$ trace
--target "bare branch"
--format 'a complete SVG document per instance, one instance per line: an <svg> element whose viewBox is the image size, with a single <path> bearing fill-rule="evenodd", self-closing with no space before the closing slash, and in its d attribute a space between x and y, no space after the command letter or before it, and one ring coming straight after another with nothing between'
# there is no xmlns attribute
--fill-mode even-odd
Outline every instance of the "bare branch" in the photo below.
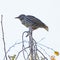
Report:
<svg viewBox="0 0 60 60"><path fill-rule="evenodd" d="M23 43L21 42L17 43L16 43L11 46L6 52L6 54L14 47L17 45ZM4 60L5 59L5 55L3 59Z"/></svg>
<svg viewBox="0 0 60 60"><path fill-rule="evenodd" d="M17 60L18 57L21 52L26 49L30 47L29 46L18 52L18 55L17 55L15 60Z"/></svg>
<svg viewBox="0 0 60 60"><path fill-rule="evenodd" d="M37 48L37 52L38 50L46 60L48 60L47 57L45 57L43 53L39 50Z"/></svg>
<svg viewBox="0 0 60 60"><path fill-rule="evenodd" d="M48 49L53 50L51 51L56 51L54 49L44 45L40 43L41 44L37 43L40 45L47 48Z"/></svg>
<svg viewBox="0 0 60 60"><path fill-rule="evenodd" d="M1 15L1 22L2 34L3 41L4 47L4 51L6 59L7 60L6 48L5 43L4 34L3 23L3 15Z"/></svg>

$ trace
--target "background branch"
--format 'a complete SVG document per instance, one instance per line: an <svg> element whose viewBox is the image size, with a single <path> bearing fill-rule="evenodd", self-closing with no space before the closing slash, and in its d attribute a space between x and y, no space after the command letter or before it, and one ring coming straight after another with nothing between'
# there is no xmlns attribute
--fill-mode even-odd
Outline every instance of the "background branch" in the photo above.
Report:
<svg viewBox="0 0 60 60"><path fill-rule="evenodd" d="M2 34L3 41L4 47L4 51L6 59L7 60L6 48L5 43L4 34L3 23L3 15L1 15L1 22Z"/></svg>

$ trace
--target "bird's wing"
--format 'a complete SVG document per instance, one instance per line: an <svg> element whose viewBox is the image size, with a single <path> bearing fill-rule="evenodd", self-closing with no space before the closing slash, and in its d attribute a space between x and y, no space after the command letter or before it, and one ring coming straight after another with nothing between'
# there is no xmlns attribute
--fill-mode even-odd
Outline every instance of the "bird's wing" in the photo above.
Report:
<svg viewBox="0 0 60 60"><path fill-rule="evenodd" d="M30 18L28 19L35 23L39 25L41 27L46 25L42 22L42 21L37 18L33 16L27 15L27 18Z"/></svg>

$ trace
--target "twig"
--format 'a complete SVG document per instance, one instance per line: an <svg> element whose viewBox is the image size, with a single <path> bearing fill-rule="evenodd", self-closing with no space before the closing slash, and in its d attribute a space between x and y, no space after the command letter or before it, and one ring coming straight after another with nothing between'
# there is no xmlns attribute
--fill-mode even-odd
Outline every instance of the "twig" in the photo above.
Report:
<svg viewBox="0 0 60 60"><path fill-rule="evenodd" d="M28 36L29 31L24 31L22 34L22 45L23 55L24 59L26 60L25 56L24 51L28 54L26 50L23 50L25 48L24 43L24 38L23 38L25 33L27 33ZM27 37L27 36L26 35L26 37Z"/></svg>
<svg viewBox="0 0 60 60"><path fill-rule="evenodd" d="M22 35L22 42L15 43L10 47L9 48L6 53L7 54L11 49L17 45L22 43L22 47L24 47L23 50L25 47L24 46L24 42L28 43L26 42L28 41L23 41L24 39L23 40L24 33L28 33L28 31L24 31ZM3 59L4 60L5 59L5 55Z"/></svg>
<svg viewBox="0 0 60 60"><path fill-rule="evenodd" d="M50 56L45 50L44 48L43 50L43 48L39 46L45 53L46 54L50 57Z"/></svg>
<svg viewBox="0 0 60 60"><path fill-rule="evenodd" d="M3 41L4 47L4 51L6 59L7 60L6 48L5 42L4 35L3 23L3 15L1 15L1 22L2 34Z"/></svg>
<svg viewBox="0 0 60 60"><path fill-rule="evenodd" d="M30 55L30 52L28 56L27 55L27 60L28 60L28 59Z"/></svg>
<svg viewBox="0 0 60 60"><path fill-rule="evenodd" d="M54 49L44 45L40 43L41 44L37 43L40 45L47 48L48 49L53 50L51 51L56 51Z"/></svg>
<svg viewBox="0 0 60 60"><path fill-rule="evenodd" d="M23 43L21 42L17 43L16 43L11 46L7 51L6 54L14 47L18 44ZM3 59L4 60L5 59L5 55Z"/></svg>
<svg viewBox="0 0 60 60"><path fill-rule="evenodd" d="M21 43L23 42L18 42L20 43L16 43L11 46L8 50L7 53L11 50L11 48L15 47L16 45Z"/></svg>
<svg viewBox="0 0 60 60"><path fill-rule="evenodd" d="M15 60L17 60L18 57L21 52L26 49L30 47L29 46L18 52L18 55L17 55Z"/></svg>
<svg viewBox="0 0 60 60"><path fill-rule="evenodd" d="M37 48L37 52L38 50L46 60L48 60L47 57L45 57L43 53L39 50Z"/></svg>

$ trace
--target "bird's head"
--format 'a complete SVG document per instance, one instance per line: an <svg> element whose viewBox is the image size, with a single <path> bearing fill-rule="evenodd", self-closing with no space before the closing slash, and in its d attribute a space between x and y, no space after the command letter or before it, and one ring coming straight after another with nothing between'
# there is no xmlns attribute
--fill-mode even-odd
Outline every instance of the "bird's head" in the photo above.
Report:
<svg viewBox="0 0 60 60"><path fill-rule="evenodd" d="M17 17L14 17L21 20L23 20L25 16L26 15L22 14Z"/></svg>

